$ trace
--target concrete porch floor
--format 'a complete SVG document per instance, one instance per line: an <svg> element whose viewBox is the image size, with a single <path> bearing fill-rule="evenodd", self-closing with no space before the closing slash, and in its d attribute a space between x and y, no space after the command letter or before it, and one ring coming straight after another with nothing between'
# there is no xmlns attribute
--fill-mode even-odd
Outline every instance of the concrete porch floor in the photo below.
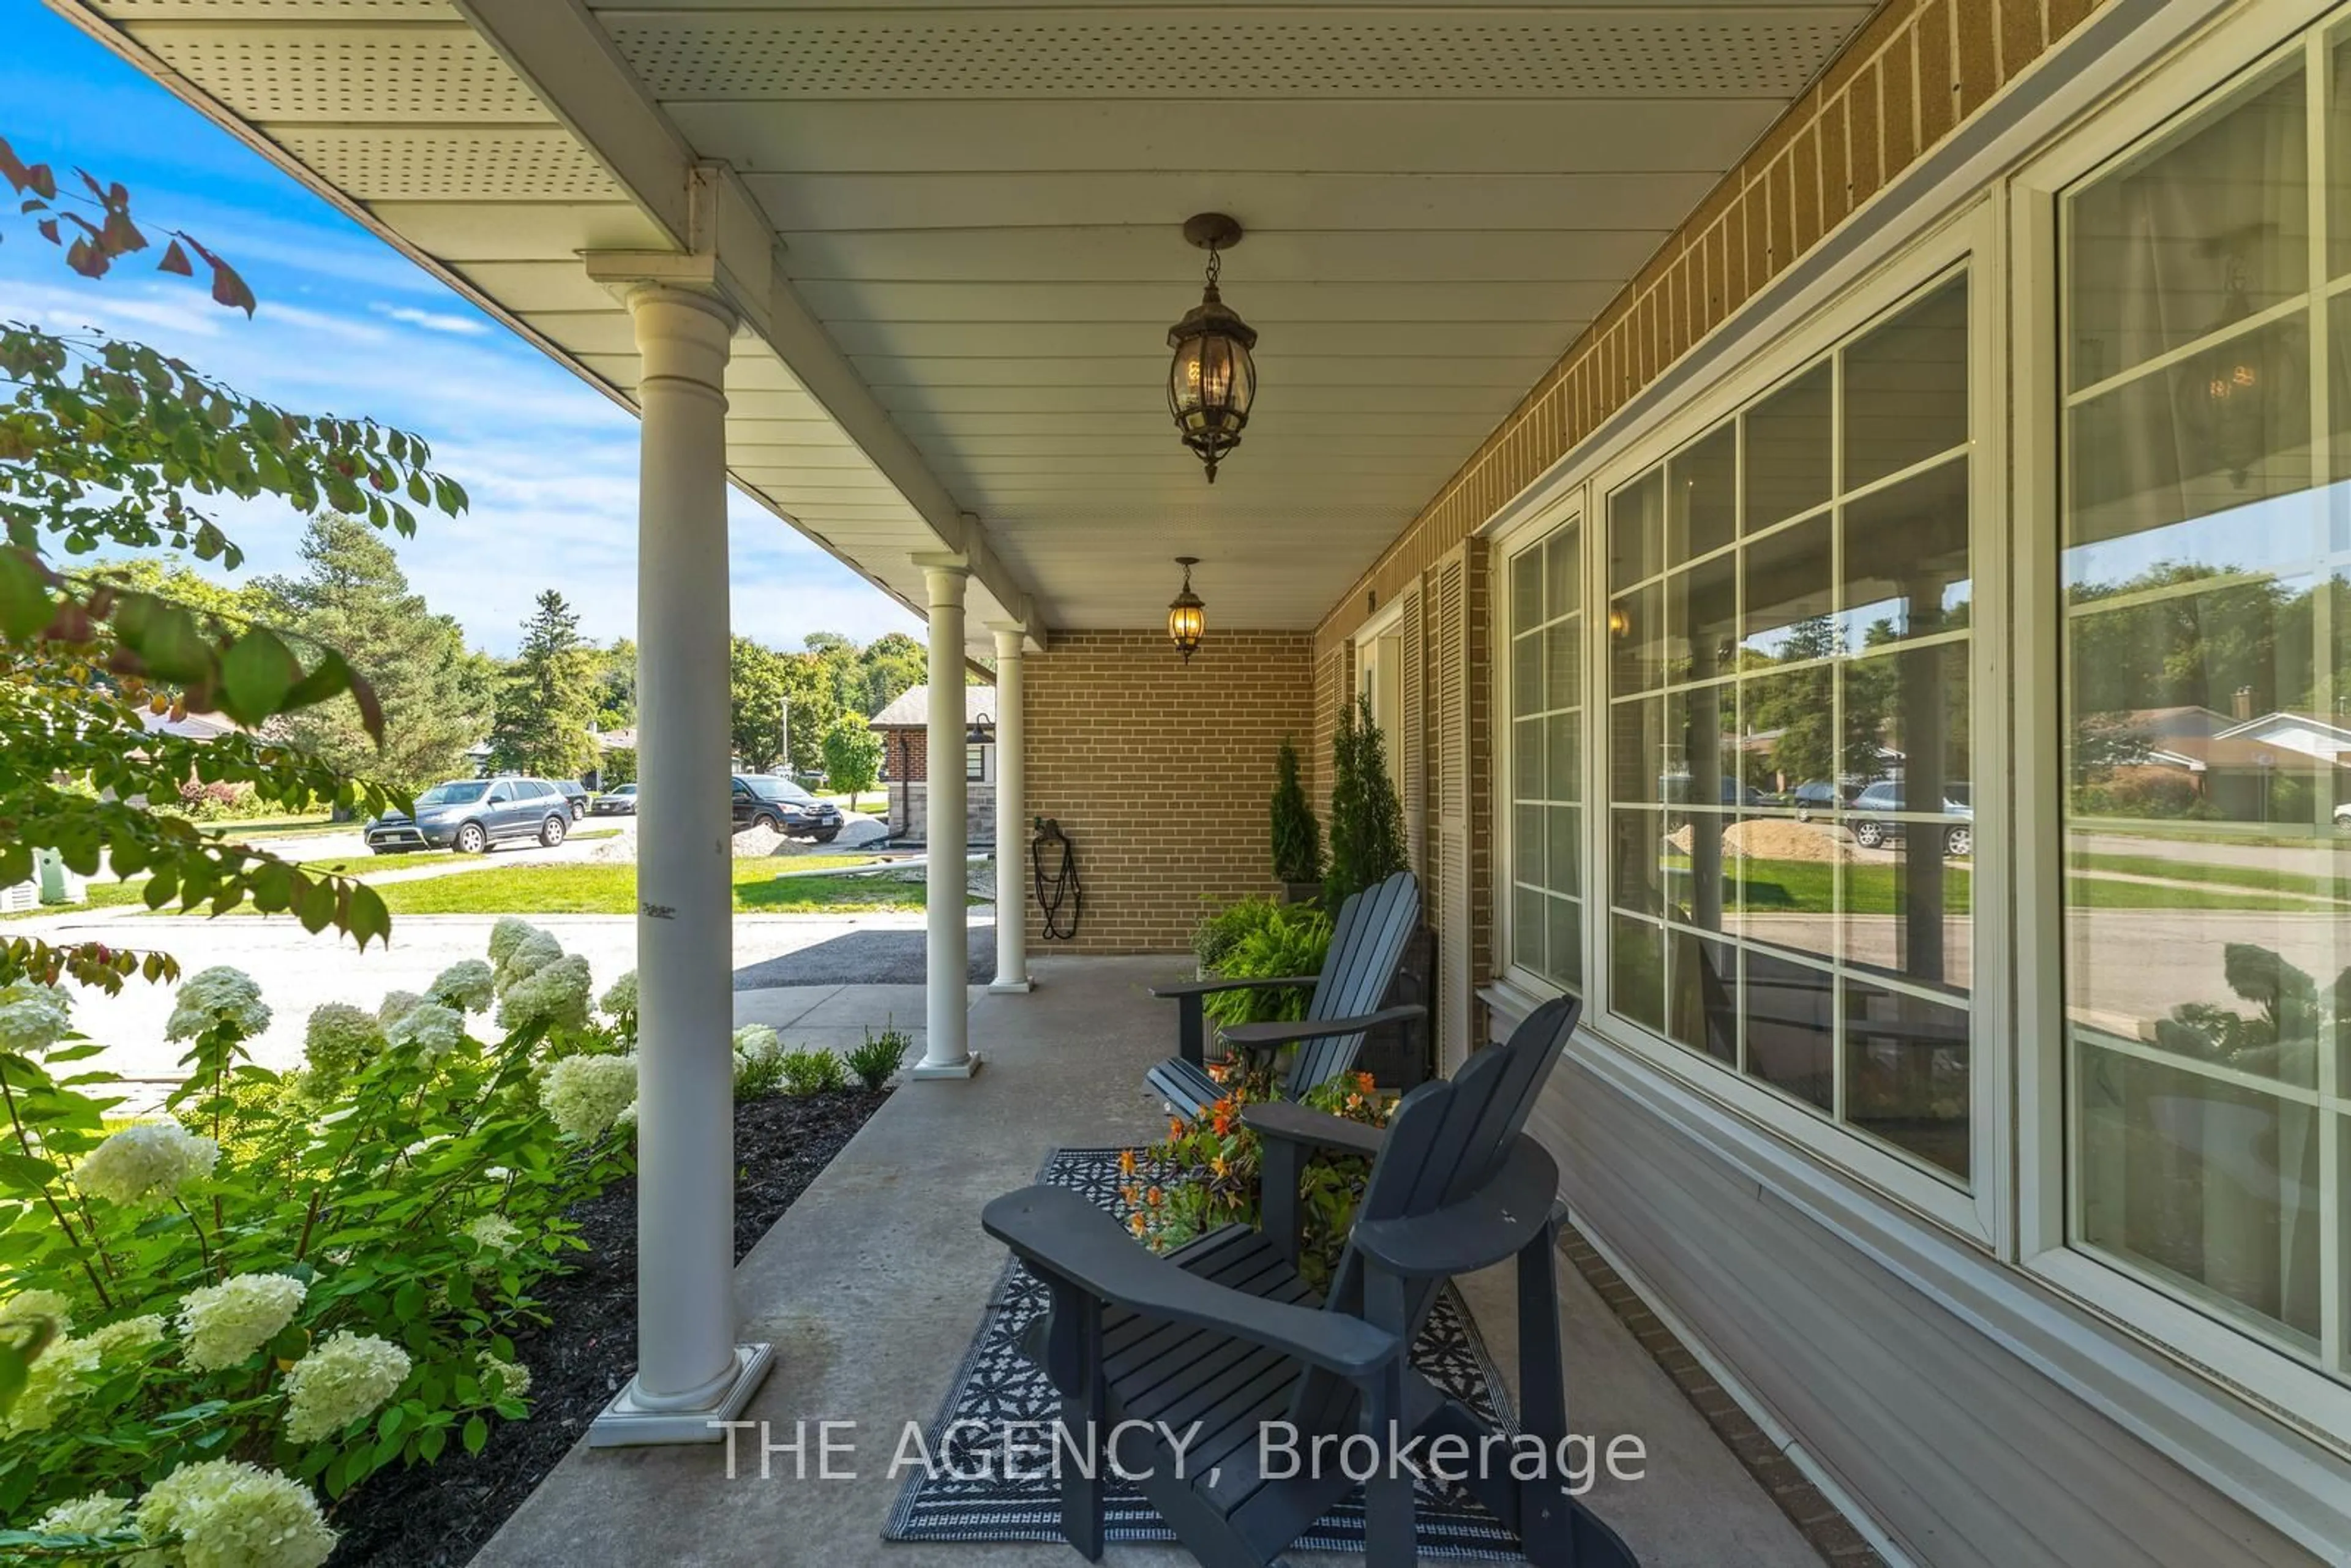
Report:
<svg viewBox="0 0 2351 1568"><path fill-rule="evenodd" d="M1161 1109L1140 1082L1148 1064L1173 1049L1174 1014L1144 988L1183 972L1184 959L1040 959L1033 995L980 997L972 1012L971 1041L987 1065L974 1081L914 1083L900 1089L736 1270L745 1339L773 1341L778 1363L746 1416L770 1423L778 1442L808 1422L810 1479L794 1480L789 1454L763 1481L747 1432L733 1480L719 1446L572 1452L474 1561L481 1568L539 1568L542 1564L784 1565L788 1568L1058 1568L1081 1561L1063 1544L887 1544L879 1534L903 1480L887 1474L904 1424L930 1421L968 1344L1005 1254L980 1231L976 1215L987 1199L1029 1182L1050 1148L1143 1143L1164 1126ZM1820 1558L1571 1266L1560 1271L1573 1424L1600 1441L1627 1432L1645 1439L1649 1470L1639 1482L1600 1481L1585 1500L1623 1533L1648 1568L1817 1568ZM1498 1360L1512 1364L1516 1328L1507 1270L1471 1279L1465 1292ZM855 1479L816 1479L816 1422L853 1421L854 1453L835 1462ZM1174 1546L1112 1546L1103 1560L1121 1568L1175 1568L1192 1560ZM1361 1561L1300 1552L1299 1563Z"/></svg>

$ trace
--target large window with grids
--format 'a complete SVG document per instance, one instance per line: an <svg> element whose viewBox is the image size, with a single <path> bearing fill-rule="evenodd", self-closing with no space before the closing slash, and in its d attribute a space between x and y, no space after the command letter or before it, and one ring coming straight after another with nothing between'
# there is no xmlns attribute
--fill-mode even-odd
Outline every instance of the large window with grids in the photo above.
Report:
<svg viewBox="0 0 2351 1568"><path fill-rule="evenodd" d="M1573 993L1583 991L1583 681L1581 651L1585 623L1583 609L1580 528L1571 521L1511 554L1506 567L1510 719L1509 762L1509 951L1513 966Z"/></svg>
<svg viewBox="0 0 2351 1568"><path fill-rule="evenodd" d="M1609 1010L1813 1113L1860 1134L1940 1185L1965 1188L1972 1180L1972 921L1970 287L1965 269L1946 274L1722 422L1607 493L1604 510L1606 758L1605 958Z"/></svg>
<svg viewBox="0 0 2351 1568"><path fill-rule="evenodd" d="M2063 897L2067 1240L2119 1270L2338 1378L2351 1380L2351 46L2339 31L2302 46L2081 180L2059 198L2062 535L2055 540L2062 597Z"/></svg>

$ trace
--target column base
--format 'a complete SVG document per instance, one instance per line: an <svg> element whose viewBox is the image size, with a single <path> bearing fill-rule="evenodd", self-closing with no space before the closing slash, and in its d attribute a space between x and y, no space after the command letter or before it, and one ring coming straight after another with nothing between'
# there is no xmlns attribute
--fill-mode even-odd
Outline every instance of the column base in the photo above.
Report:
<svg viewBox="0 0 2351 1568"><path fill-rule="evenodd" d="M716 1424L738 1419L774 1364L773 1345L764 1343L736 1346L736 1368L707 1401L690 1407L649 1406L637 1402L637 1385L634 1377L591 1422L587 1440L591 1448L717 1443L727 1434Z"/></svg>
<svg viewBox="0 0 2351 1568"><path fill-rule="evenodd" d="M982 1064L981 1055L973 1051L959 1061L945 1063L920 1062L907 1071L909 1081L925 1080L967 1080L976 1076Z"/></svg>
<svg viewBox="0 0 2351 1568"><path fill-rule="evenodd" d="M990 982L987 988L992 994L1026 994L1033 991L1037 987L1033 978L1024 977L1017 979L997 979Z"/></svg>

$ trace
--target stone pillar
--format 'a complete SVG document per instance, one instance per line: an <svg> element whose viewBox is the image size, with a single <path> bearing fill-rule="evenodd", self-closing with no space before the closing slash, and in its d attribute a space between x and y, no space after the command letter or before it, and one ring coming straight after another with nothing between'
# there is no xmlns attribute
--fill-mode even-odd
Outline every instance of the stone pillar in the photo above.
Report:
<svg viewBox="0 0 2351 1568"><path fill-rule="evenodd" d="M989 990L996 993L1026 993L1034 988L1027 967L1025 914L1030 883L1025 789L1025 737L1023 649L1026 632L1020 625L994 625L997 660L996 744L998 772L995 804L997 970Z"/></svg>
<svg viewBox="0 0 2351 1568"><path fill-rule="evenodd" d="M920 559L926 571L929 638L926 794L926 1033L925 1055L910 1074L914 1079L969 1078L979 1065L967 1048L968 944L965 755L965 596L969 565L958 555Z"/></svg>
<svg viewBox="0 0 2351 1568"><path fill-rule="evenodd" d="M692 290L647 285L628 296L642 363L639 591L640 792L637 943L640 1008L638 1128L639 1200L638 1373L590 1427L594 1446L717 1441L713 1423L738 1416L772 1361L769 1346L735 1343L733 1232L730 748L727 693L728 580L724 374L736 319L721 300Z"/></svg>

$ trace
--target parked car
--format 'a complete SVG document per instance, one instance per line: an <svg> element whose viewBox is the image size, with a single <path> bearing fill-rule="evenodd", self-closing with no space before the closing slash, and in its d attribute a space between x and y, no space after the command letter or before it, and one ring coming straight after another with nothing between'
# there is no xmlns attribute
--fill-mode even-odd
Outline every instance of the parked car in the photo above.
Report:
<svg viewBox="0 0 2351 1568"><path fill-rule="evenodd" d="M841 831L844 821L839 806L819 800L801 786L788 778L762 775L736 775L733 779L733 825L737 833L756 825L792 837L810 839L820 843L831 841Z"/></svg>
<svg viewBox="0 0 2351 1568"><path fill-rule="evenodd" d="M1898 820L1872 814L1881 812L1897 812L1905 810L1902 784L1895 780L1880 780L1865 786L1853 800L1846 821L1857 843L1866 848L1876 848L1905 836L1906 824ZM1971 805L1965 798L1965 786L1955 786L1947 790L1941 811L1971 820L1942 826L1945 854L1960 858L1972 854Z"/></svg>
<svg viewBox="0 0 2351 1568"><path fill-rule="evenodd" d="M1795 807L1800 820L1807 820L1812 813L1832 811L1853 801L1857 792L1854 787L1815 779L1801 782L1786 794L1785 803Z"/></svg>
<svg viewBox="0 0 2351 1568"><path fill-rule="evenodd" d="M621 785L596 797L590 807L590 814L608 815L635 815L637 785L632 782Z"/></svg>
<svg viewBox="0 0 2351 1568"><path fill-rule="evenodd" d="M2337 830L2351 830L2351 803L2346 803L2335 807L2333 813L2333 821Z"/></svg>
<svg viewBox="0 0 2351 1568"><path fill-rule="evenodd" d="M590 800L589 792L583 785L573 779L553 780L553 788L569 801L572 821L576 822L587 815Z"/></svg>
<svg viewBox="0 0 2351 1568"><path fill-rule="evenodd" d="M484 852L499 841L533 840L549 848L563 842L572 820L569 804L555 784L538 779L508 777L446 781L418 795L413 814L389 812L366 823L363 832L368 846L379 855L435 848L452 848L465 853Z"/></svg>
<svg viewBox="0 0 2351 1568"><path fill-rule="evenodd" d="M1764 798L1757 789L1729 775L1719 779L1719 804L1726 806L1753 806L1764 804ZM1694 796L1692 777L1686 773L1661 774L1659 782L1663 800L1670 804L1689 801Z"/></svg>

